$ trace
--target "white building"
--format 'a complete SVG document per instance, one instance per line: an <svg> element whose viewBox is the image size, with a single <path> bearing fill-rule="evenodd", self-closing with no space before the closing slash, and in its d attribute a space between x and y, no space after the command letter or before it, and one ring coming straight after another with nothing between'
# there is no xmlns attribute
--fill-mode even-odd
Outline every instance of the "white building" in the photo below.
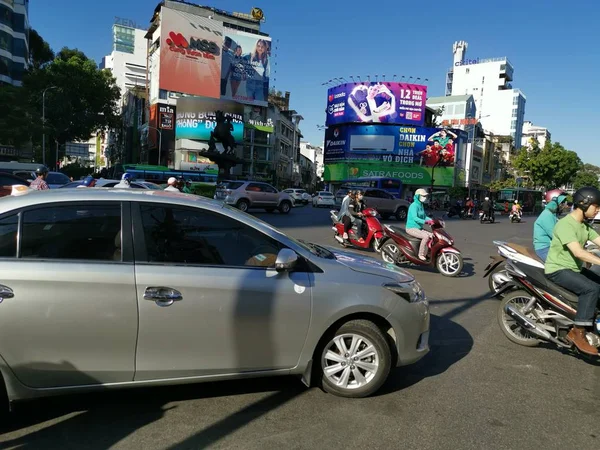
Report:
<svg viewBox="0 0 600 450"><path fill-rule="evenodd" d="M426 105L434 110L441 110L441 114L438 118L441 122L441 126L447 126L464 130L472 123L466 119L476 119L476 108L474 99L472 95L457 95L453 96L432 97L427 99Z"/></svg>
<svg viewBox="0 0 600 450"><path fill-rule="evenodd" d="M529 147L532 140L537 140L540 148L543 148L546 142L551 140L551 134L547 128L542 127L538 126L534 126L531 121L525 121L523 127L523 131L522 136L521 145Z"/></svg>
<svg viewBox="0 0 600 450"><path fill-rule="evenodd" d="M15 86L21 86L24 73L29 64L29 19L28 14L29 4L29 0L12 0L0 2L0 85L5 84L11 84Z"/></svg>
<svg viewBox="0 0 600 450"><path fill-rule="evenodd" d="M314 146L307 142L302 141L304 142L300 142L300 153L312 161L314 165L317 178L318 181L322 181L322 178L324 170L324 155L323 148L321 147Z"/></svg>
<svg viewBox="0 0 600 450"><path fill-rule="evenodd" d="M448 72L446 82L446 94L454 96L463 95L472 95L477 109L477 115L484 129L498 135L512 136L516 148L520 148L524 118L526 98L522 92L511 85L513 78L513 66L506 57L482 59L481 58L471 59L466 58L467 43L463 41L454 42L453 51L454 56L453 65Z"/></svg>
<svg viewBox="0 0 600 450"><path fill-rule="evenodd" d="M113 24L113 51L108 55L104 57L100 66L102 68L110 69L116 79L116 84L121 90L122 95L128 90L136 87L145 88L146 84L146 66L147 40L144 38L147 31L117 24Z"/></svg>

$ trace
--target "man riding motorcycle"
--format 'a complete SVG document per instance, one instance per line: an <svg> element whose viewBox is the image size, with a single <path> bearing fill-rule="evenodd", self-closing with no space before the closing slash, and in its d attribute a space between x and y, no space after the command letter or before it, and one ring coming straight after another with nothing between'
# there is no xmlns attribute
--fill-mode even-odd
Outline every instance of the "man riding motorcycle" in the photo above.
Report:
<svg viewBox="0 0 600 450"><path fill-rule="evenodd" d="M553 231L558 219L561 209L567 198L565 192L559 189L555 189L547 192L545 198L546 206L534 224L533 243L534 249L537 255L542 261L546 260L553 236Z"/></svg>
<svg viewBox="0 0 600 450"><path fill-rule="evenodd" d="M428 245L434 234L423 229L424 224L430 225L434 221L429 217L427 216L423 205L428 199L428 192L424 189L421 188L416 190L413 201L408 210L408 215L406 225L406 233L421 240L418 258L425 262L426 258Z"/></svg>
<svg viewBox="0 0 600 450"><path fill-rule="evenodd" d="M491 218L494 214L493 210L493 206L491 202L490 201L489 197L485 197L485 198L481 205L481 209L485 215L489 218Z"/></svg>
<svg viewBox="0 0 600 450"><path fill-rule="evenodd" d="M553 237L545 264L545 271L546 277L556 284L572 292L578 296L578 305L573 327L569 332L566 338L576 346L581 352L591 355L598 355L598 350L587 341L585 328L593 326L593 321L600 293L600 276L581 266L585 263L600 265L600 258L585 250L584 246L588 240L600 246L600 235L586 222L593 219L600 210L600 190L593 187L582 187L573 196L574 208L572 212L558 221L553 230Z"/></svg>
<svg viewBox="0 0 600 450"><path fill-rule="evenodd" d="M355 223L360 234L362 233L362 220L359 218L362 217L362 213L357 213L354 209L356 198L356 191L349 191L342 201L342 202L338 216L338 220L342 221L344 225L343 239L348 241L348 233ZM358 241L361 243L365 241L361 236Z"/></svg>

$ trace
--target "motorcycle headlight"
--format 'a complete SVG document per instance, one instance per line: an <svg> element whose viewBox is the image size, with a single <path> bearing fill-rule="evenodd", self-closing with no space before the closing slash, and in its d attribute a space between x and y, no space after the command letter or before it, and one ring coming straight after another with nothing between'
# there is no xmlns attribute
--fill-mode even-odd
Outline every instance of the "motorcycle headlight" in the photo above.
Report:
<svg viewBox="0 0 600 450"><path fill-rule="evenodd" d="M449 238L448 237L443 235L439 233L436 233L437 238L444 241L450 245L453 245L453 241Z"/></svg>

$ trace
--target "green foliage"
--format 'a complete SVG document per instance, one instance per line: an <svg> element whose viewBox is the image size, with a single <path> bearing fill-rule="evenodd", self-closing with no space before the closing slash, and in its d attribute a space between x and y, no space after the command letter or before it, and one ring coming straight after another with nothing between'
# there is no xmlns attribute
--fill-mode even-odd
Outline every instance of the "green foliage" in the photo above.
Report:
<svg viewBox="0 0 600 450"><path fill-rule="evenodd" d="M573 181L575 176L582 166L582 163L578 156L575 152L565 149L559 142L551 143L547 141L543 149L536 147L530 150L523 148L513 161L513 166L521 173L527 173L535 186L542 186L548 189L567 184Z"/></svg>
<svg viewBox="0 0 600 450"><path fill-rule="evenodd" d="M465 187L460 186L456 186L448 189L448 196L453 199L461 199L466 197L468 192L467 188Z"/></svg>
<svg viewBox="0 0 600 450"><path fill-rule="evenodd" d="M68 176L73 178L74 180L78 180L85 176L92 175L92 168L84 166L76 162L63 166L60 171Z"/></svg>
<svg viewBox="0 0 600 450"><path fill-rule="evenodd" d="M492 182L486 186L490 189L488 190L495 192L504 189L513 187L517 187L514 185L516 184L514 178L508 178L510 179L500 180L496 180Z"/></svg>
<svg viewBox="0 0 600 450"><path fill-rule="evenodd" d="M203 184L197 183L193 183L191 187L192 192L193 194L203 196L211 199L214 197L216 190L216 186L212 185Z"/></svg>
<svg viewBox="0 0 600 450"><path fill-rule="evenodd" d="M47 42L38 34L36 30L31 29L29 33L29 53L31 64L33 69L39 69L54 60L55 56L54 53Z"/></svg>
<svg viewBox="0 0 600 450"><path fill-rule="evenodd" d="M41 124L36 111L26 102L22 100L23 92L21 88L10 85L3 85L0 89L0 110L7 113L0 115L0 143L3 145L11 145L17 148L27 143L33 138L41 136Z"/></svg>
<svg viewBox="0 0 600 450"><path fill-rule="evenodd" d="M578 189L585 186L592 186L598 188L600 187L600 183L598 181L598 173L595 173L584 169L578 172L574 179L573 184L574 189Z"/></svg>

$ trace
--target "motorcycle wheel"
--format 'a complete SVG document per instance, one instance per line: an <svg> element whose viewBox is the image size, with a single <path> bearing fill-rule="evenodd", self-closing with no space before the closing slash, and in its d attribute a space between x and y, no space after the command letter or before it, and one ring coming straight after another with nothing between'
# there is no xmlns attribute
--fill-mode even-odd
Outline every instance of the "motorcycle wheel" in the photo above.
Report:
<svg viewBox="0 0 600 450"><path fill-rule="evenodd" d="M512 342L519 345L529 347L535 347L539 345L541 341L522 328L522 327L503 310L508 303L520 310L529 302L531 295L523 290L517 290L506 296L499 305L498 314L498 321L501 329L505 336Z"/></svg>
<svg viewBox="0 0 600 450"><path fill-rule="evenodd" d="M501 263L492 270L488 276L488 284L489 288L492 293L496 294L498 290L498 287L494 281L492 276L497 273L500 272L505 271L504 263Z"/></svg>
<svg viewBox="0 0 600 450"><path fill-rule="evenodd" d="M397 245L393 240L389 240L383 244L380 250L381 257L386 263L395 264L400 264L406 261L404 254L400 250Z"/></svg>
<svg viewBox="0 0 600 450"><path fill-rule="evenodd" d="M464 264L463 259L461 254L449 252L448 253L440 252L436 260L436 267L439 272L443 275L449 277L455 277L461 274Z"/></svg>

